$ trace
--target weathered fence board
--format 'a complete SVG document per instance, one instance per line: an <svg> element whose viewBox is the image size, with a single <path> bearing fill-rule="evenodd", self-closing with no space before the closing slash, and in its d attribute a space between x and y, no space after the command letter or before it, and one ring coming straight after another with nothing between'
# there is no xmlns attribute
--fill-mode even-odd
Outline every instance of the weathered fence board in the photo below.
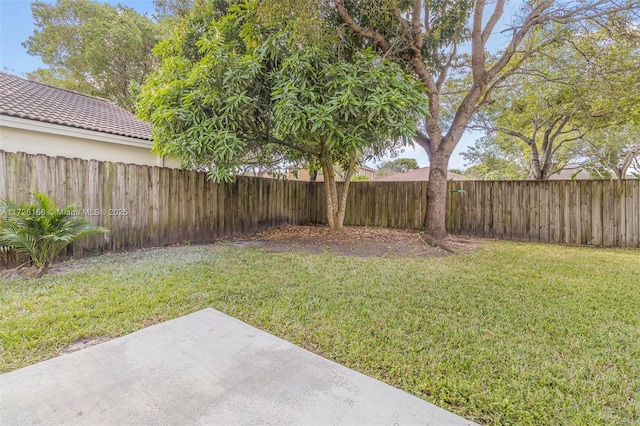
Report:
<svg viewBox="0 0 640 426"><path fill-rule="evenodd" d="M0 199L8 198L19 203L29 202L31 193L42 190L60 206L76 203L75 211L93 222L110 230L109 234L88 236L74 243L67 252L67 256L79 257L89 253L125 250L189 242L209 242L224 237L263 230L271 226L310 223L309 209L300 206L311 206L313 193L309 191L309 182L289 182L247 177L238 178L233 184L216 184L206 180L206 174L192 171L65 158L0 152ZM0 254L0 266L14 263L16 259L13 254Z"/></svg>
<svg viewBox="0 0 640 426"><path fill-rule="evenodd" d="M0 199L9 198L19 203L27 202L32 192L41 191L53 198L59 206L77 203L76 210L98 225L110 229L110 234L90 236L75 243L67 252L67 256L82 256L86 254L189 242L208 242L227 236L235 236L286 224L327 223L323 183L289 181L243 177L230 184L216 184L207 180L205 174L192 171L26 154L0 152ZM449 183L446 225L450 233L519 240L601 246L640 247L640 180L620 181L465 181ZM351 182L345 224L421 229L425 215L427 182ZM2 254L0 258L0 266L12 262L12 255Z"/></svg>
<svg viewBox="0 0 640 426"><path fill-rule="evenodd" d="M465 189L465 194L451 193L450 197L465 197L464 201L449 201L447 222L449 233L555 243L624 247L640 247L640 179L619 181L611 180L589 181L552 181L544 182L522 181L500 182L457 182L449 184L451 189Z"/></svg>
<svg viewBox="0 0 640 426"><path fill-rule="evenodd" d="M446 222L449 233L529 241L570 244L627 247L640 247L640 180L612 181L472 181L450 182ZM421 229L426 207L426 182L352 182L348 201L352 206L347 209L346 224ZM319 217L316 223L325 223L324 217Z"/></svg>

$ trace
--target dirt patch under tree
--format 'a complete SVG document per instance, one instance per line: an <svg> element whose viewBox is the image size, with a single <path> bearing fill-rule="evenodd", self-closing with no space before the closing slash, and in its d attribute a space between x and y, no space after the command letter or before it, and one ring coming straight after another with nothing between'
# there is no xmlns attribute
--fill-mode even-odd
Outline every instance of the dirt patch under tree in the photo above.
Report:
<svg viewBox="0 0 640 426"><path fill-rule="evenodd" d="M387 228L354 226L332 231L326 226L310 226L287 226L272 228L258 233L224 240L230 243L240 246L256 246L271 252L289 252L296 251L312 253L325 253L363 257L420 257L445 256L451 254L443 249L429 245L424 241L423 236L419 231ZM480 239L466 236L449 236L445 241L447 245L460 254L471 252L481 247L482 243Z"/></svg>

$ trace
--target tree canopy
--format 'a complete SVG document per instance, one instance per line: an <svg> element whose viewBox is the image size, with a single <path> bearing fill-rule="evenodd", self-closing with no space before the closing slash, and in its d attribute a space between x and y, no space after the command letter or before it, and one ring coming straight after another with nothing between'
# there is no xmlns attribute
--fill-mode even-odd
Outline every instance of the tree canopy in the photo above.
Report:
<svg viewBox="0 0 640 426"><path fill-rule="evenodd" d="M579 159L580 164L586 168L592 176L600 178L613 178L622 179L627 178L630 174L639 177L640 167L640 125L633 123L629 123L625 125L607 127L591 133L580 140L581 144L576 147L576 155Z"/></svg>
<svg viewBox="0 0 640 426"><path fill-rule="evenodd" d="M636 12L640 4L639 0L614 0L546 1L524 2L510 9L511 20L505 17L506 0L489 1L373 0L352 1L340 0L305 0L286 10L292 16L308 16L307 10L319 9L323 11L319 16L337 19L343 24L337 31L338 37L351 37L372 47L379 56L397 61L423 82L429 103L429 115L424 117L424 129L416 138L416 142L425 149L430 161L430 183L427 193L427 209L424 228L431 237L439 238L446 235L445 218L447 190L447 171L449 159L474 115L490 102L493 91L547 40L541 39L529 44L522 44L533 30L554 23L565 26L578 27L588 22L608 26L635 19L629 12ZM449 91L447 83L452 77L466 82L453 93ZM278 8L292 0L270 0L265 7ZM503 43L489 43L497 38L501 38ZM308 17L301 21L307 23Z"/></svg>
<svg viewBox="0 0 640 426"><path fill-rule="evenodd" d="M327 200L328 221L331 228L342 226L349 183L359 160L366 153L375 157L395 149L400 140L410 138L415 134L417 120L428 113L421 83L404 72L399 65L376 55L370 50L329 43L307 44L291 39L288 30L261 24L256 2L249 1L231 6L225 16L218 18L212 4L197 5L189 16L175 27L171 37L160 44L156 50L162 61L160 68L150 76L142 91L139 106L139 115L153 124L153 136L156 152L182 158L189 166L206 170L215 181L231 180L241 165L273 163L317 164L323 170ZM335 166L346 171L345 185L341 195L336 191Z"/></svg>
<svg viewBox="0 0 640 426"><path fill-rule="evenodd" d="M135 104L134 97L139 87L156 64L152 49L160 39L155 22L124 6L113 6L88 0L57 0L52 4L36 1L31 6L36 29L24 44L29 54L39 56L49 68L42 68L27 74L30 79L109 99L125 109L133 110Z"/></svg>
<svg viewBox="0 0 640 426"><path fill-rule="evenodd" d="M627 36L618 34L612 30L591 32L587 28L567 34L552 27L556 40L531 55L525 65L506 79L500 88L496 89L489 105L475 117L476 126L494 135L478 142L463 156L479 169L488 168L487 172L498 171L504 164L493 162L499 169L491 170L491 161L500 157L527 169L529 179L547 179L569 163L581 164L602 178L612 173L622 178L635 152L632 133L638 128L627 124L636 121L640 92L640 64L638 60L638 44L631 43Z"/></svg>
<svg viewBox="0 0 640 426"><path fill-rule="evenodd" d="M519 144L515 144L506 135L499 133L494 133L478 139L475 144L467 149L462 155L466 162L465 176L479 180L520 180L525 179L529 176L530 168L530 161L529 157L525 155L526 151Z"/></svg>
<svg viewBox="0 0 640 426"><path fill-rule="evenodd" d="M387 161L381 164L376 172L376 177L381 177L397 173L405 173L409 171L414 170L420 168L415 158L398 158L396 159Z"/></svg>

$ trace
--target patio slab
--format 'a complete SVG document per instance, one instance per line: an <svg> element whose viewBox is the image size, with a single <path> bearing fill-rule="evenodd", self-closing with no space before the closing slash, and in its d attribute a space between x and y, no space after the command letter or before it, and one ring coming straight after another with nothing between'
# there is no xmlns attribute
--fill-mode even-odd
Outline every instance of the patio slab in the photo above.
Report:
<svg viewBox="0 0 640 426"><path fill-rule="evenodd" d="M472 425L475 424L416 397L326 359L212 309L206 309L177 319L158 324L110 341L8 373L0 375L0 424L4 426L29 424L122 425L345 425L366 424Z"/></svg>

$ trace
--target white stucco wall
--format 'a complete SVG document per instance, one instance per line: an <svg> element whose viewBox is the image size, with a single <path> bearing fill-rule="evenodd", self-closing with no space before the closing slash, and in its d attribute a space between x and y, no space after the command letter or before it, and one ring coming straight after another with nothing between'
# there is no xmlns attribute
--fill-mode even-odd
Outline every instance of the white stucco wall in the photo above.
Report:
<svg viewBox="0 0 640 426"><path fill-rule="evenodd" d="M64 126L5 116L0 116L0 149L9 152L24 152L30 154L44 154L50 156L57 156L115 162L120 162L142 165L180 168L180 162L170 158L161 158L150 151L152 143L149 141Z"/></svg>

